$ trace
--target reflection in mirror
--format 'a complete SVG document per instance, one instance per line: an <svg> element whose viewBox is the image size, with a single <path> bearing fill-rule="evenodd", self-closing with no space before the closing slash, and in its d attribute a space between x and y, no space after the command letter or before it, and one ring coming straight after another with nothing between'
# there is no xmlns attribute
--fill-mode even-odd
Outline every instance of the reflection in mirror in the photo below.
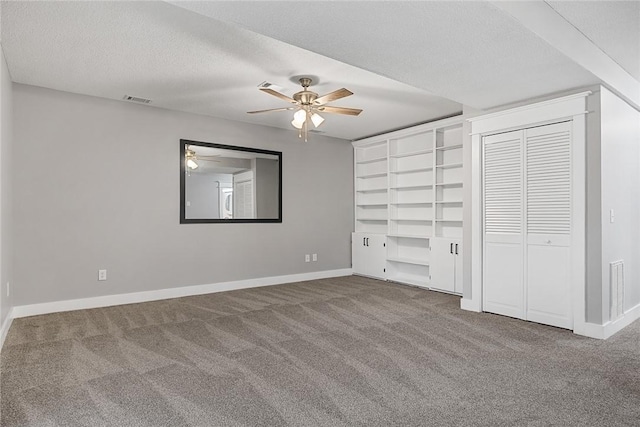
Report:
<svg viewBox="0 0 640 427"><path fill-rule="evenodd" d="M281 179L282 173L281 164L282 152L255 149L185 140L181 140L180 164L181 176L181 223L234 222L281 222Z"/></svg>

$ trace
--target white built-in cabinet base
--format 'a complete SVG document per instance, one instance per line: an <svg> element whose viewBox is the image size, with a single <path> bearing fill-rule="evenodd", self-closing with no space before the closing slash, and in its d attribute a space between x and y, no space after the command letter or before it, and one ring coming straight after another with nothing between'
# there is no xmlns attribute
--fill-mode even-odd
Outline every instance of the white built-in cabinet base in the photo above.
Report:
<svg viewBox="0 0 640 427"><path fill-rule="evenodd" d="M405 129L353 142L354 150L355 218L355 231L353 241L353 267L355 273L401 283L453 293L462 294L463 163L463 116L458 116ZM373 234L386 238L386 250L384 255L372 252Z"/></svg>
<svg viewBox="0 0 640 427"><path fill-rule="evenodd" d="M354 232L352 235L352 267L355 274L386 280L386 270L385 266L386 260L386 236L381 234L371 233L362 233Z"/></svg>

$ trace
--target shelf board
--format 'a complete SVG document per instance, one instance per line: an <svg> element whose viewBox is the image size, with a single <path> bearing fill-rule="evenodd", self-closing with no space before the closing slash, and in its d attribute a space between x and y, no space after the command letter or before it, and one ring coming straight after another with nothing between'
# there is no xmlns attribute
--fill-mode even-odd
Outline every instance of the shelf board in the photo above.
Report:
<svg viewBox="0 0 640 427"><path fill-rule="evenodd" d="M385 172L377 172L379 173L374 173L362 175L357 175L356 178L362 179L366 178L370 178L381 177L385 176L388 174Z"/></svg>
<svg viewBox="0 0 640 427"><path fill-rule="evenodd" d="M423 185L418 185L404 186L400 186L390 187L390 189L395 190L417 189L424 188L432 188L433 186L433 184L427 184Z"/></svg>
<svg viewBox="0 0 640 427"><path fill-rule="evenodd" d="M431 238L430 236L426 236L422 235L422 236L417 235L399 234L388 234L387 237L398 238L404 238L419 239L423 239L427 240Z"/></svg>
<svg viewBox="0 0 640 427"><path fill-rule="evenodd" d="M412 264L416 265L429 266L429 262L427 261L404 258L390 257L389 257L388 256L387 261L399 263Z"/></svg>
<svg viewBox="0 0 640 427"><path fill-rule="evenodd" d="M433 167L420 167L422 168L417 168L404 170L392 171L389 173L394 174L401 174L412 173L416 172L429 171L433 170Z"/></svg>
<svg viewBox="0 0 640 427"><path fill-rule="evenodd" d="M455 220L439 219L434 220L439 223L463 224L463 220Z"/></svg>
<svg viewBox="0 0 640 427"><path fill-rule="evenodd" d="M364 189L360 189L356 190L356 192L361 193L366 193L383 192L387 192L387 188L386 187L384 188Z"/></svg>
<svg viewBox="0 0 640 427"><path fill-rule="evenodd" d="M384 157L380 157L364 160L362 160L356 161L356 164L366 164L378 162L383 161L387 159L387 156L382 156Z"/></svg>
<svg viewBox="0 0 640 427"><path fill-rule="evenodd" d="M387 222L387 220L386 219L374 218L359 217L355 219L357 220L355 221L377 222Z"/></svg>
<svg viewBox="0 0 640 427"><path fill-rule="evenodd" d="M408 219L394 218L390 218L391 221L408 222L431 222L434 220L432 219Z"/></svg>
<svg viewBox="0 0 640 427"><path fill-rule="evenodd" d="M464 183L460 182L450 182L448 183L437 183L436 186L445 188L450 187L462 187Z"/></svg>
<svg viewBox="0 0 640 427"><path fill-rule="evenodd" d="M405 202L403 203L390 203L390 205L397 206L429 206L433 204L433 202Z"/></svg>
<svg viewBox="0 0 640 427"><path fill-rule="evenodd" d="M387 205L387 203L359 203L355 205L359 207L382 207L382 206L386 207Z"/></svg>
<svg viewBox="0 0 640 427"><path fill-rule="evenodd" d="M439 169L446 169L459 168L463 167L463 163L461 162L457 163L451 163L447 164L437 165L435 166Z"/></svg>
<svg viewBox="0 0 640 427"><path fill-rule="evenodd" d="M425 280L420 280L416 279L412 276L400 274L396 274L387 278L390 282L391 281L403 284L407 284L424 288L429 288L429 282Z"/></svg>
<svg viewBox="0 0 640 427"><path fill-rule="evenodd" d="M391 158L400 158L413 156L423 154L433 153L433 149L425 149L423 150L419 150L411 152L405 153L395 154L388 156Z"/></svg>
<svg viewBox="0 0 640 427"><path fill-rule="evenodd" d="M440 147L436 147L436 150L443 151L451 150L455 149L459 149L463 147L463 145L461 144L457 144L453 145L444 146Z"/></svg>
<svg viewBox="0 0 640 427"><path fill-rule="evenodd" d="M434 203L439 204L461 204L464 202L461 200L454 200L452 201L437 201Z"/></svg>

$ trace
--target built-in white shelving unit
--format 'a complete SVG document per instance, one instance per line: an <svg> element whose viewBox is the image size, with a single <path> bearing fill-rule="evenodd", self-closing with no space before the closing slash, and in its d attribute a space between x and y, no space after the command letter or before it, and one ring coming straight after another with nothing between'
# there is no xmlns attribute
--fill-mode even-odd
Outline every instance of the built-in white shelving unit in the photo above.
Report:
<svg viewBox="0 0 640 427"><path fill-rule="evenodd" d="M355 232L379 233L386 235L386 258L385 279L393 281L458 293L462 292L461 286L462 280L447 280L448 269L453 278L457 270L453 262L442 254L433 255L434 243L438 239L438 248L452 248L448 255L461 257L461 251L454 252L453 247L460 248L462 235L463 175L462 117L422 125L369 139L354 142L356 171L355 176L356 203L355 222ZM444 259L447 265L437 266L432 265L435 259ZM438 275L439 284L432 281L434 268ZM450 285L460 282L460 287ZM446 246L451 238L451 245ZM458 264L463 265L460 258Z"/></svg>
<svg viewBox="0 0 640 427"><path fill-rule="evenodd" d="M385 234L388 226L388 164L387 141L383 139L360 147L355 148L355 215L356 221L355 232L378 233Z"/></svg>

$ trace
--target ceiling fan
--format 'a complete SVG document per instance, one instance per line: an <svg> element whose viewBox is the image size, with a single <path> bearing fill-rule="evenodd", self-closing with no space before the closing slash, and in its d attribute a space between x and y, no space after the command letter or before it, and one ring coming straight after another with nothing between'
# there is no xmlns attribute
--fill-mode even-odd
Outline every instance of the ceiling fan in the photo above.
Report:
<svg viewBox="0 0 640 427"><path fill-rule="evenodd" d="M186 165L188 169L194 170L199 167L197 161L202 160L200 161L220 162L220 160L215 160L215 158L220 156L219 154L213 155L196 155L196 152L189 147L191 146L187 146L185 153L185 159Z"/></svg>
<svg viewBox="0 0 640 427"><path fill-rule="evenodd" d="M308 139L309 121L316 127L321 125L324 119L319 113L331 113L357 116L363 111L360 109L330 106L326 104L339 99L353 95L353 93L346 88L342 88L322 96L308 89L312 82L311 78L304 77L299 79L299 81L303 89L290 97L267 87L261 87L260 90L296 105L290 107L253 111L247 113L252 114L279 111L288 111L295 110L291 124L298 129L300 139L304 135L305 143Z"/></svg>

